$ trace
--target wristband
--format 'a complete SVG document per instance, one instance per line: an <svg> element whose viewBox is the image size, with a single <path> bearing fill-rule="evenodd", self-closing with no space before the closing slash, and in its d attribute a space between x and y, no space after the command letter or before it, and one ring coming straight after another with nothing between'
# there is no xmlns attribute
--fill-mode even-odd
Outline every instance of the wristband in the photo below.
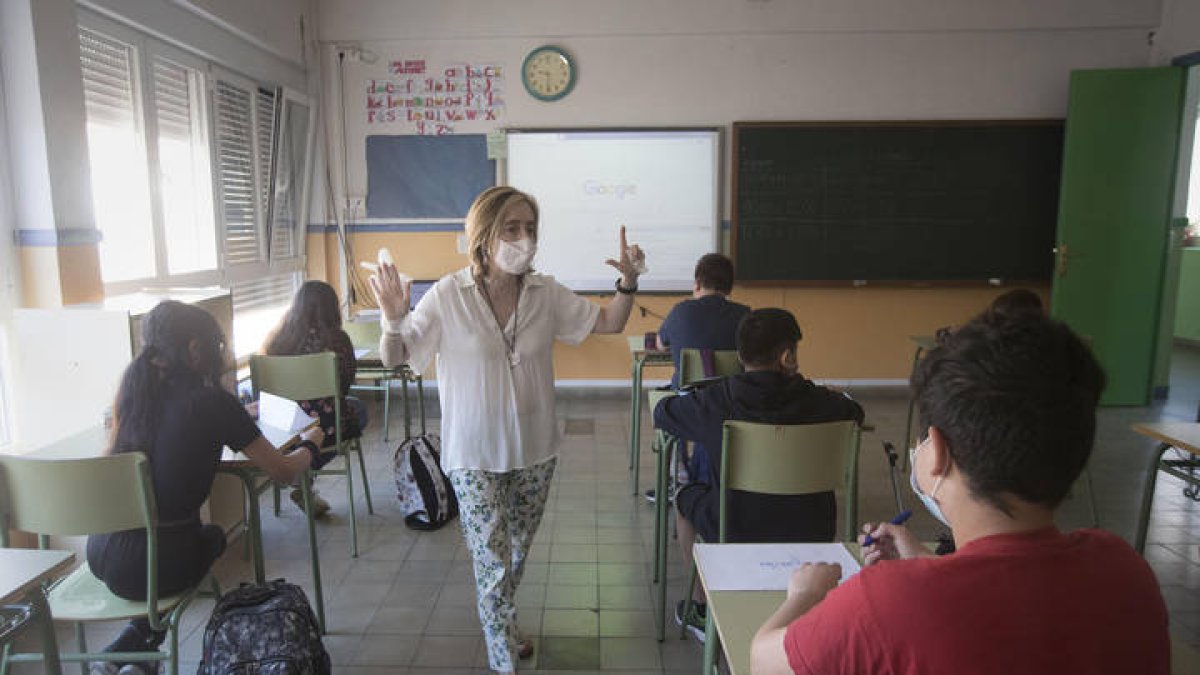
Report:
<svg viewBox="0 0 1200 675"><path fill-rule="evenodd" d="M309 450L311 456L311 460L315 461L319 455L320 451L316 444L312 441L307 439L303 439L296 444L295 448L305 448Z"/></svg>
<svg viewBox="0 0 1200 675"><path fill-rule="evenodd" d="M621 280L619 277L615 282L615 290L619 293L627 295L635 294L638 290L638 286L635 281L633 288L626 288L621 286Z"/></svg>

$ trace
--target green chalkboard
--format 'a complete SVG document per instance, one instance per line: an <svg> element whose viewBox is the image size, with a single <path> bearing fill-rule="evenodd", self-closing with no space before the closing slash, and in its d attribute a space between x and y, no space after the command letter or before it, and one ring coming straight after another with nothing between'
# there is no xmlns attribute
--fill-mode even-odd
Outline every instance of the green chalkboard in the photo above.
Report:
<svg viewBox="0 0 1200 675"><path fill-rule="evenodd" d="M734 154L732 246L739 281L879 281L910 282L1031 281L1051 278L1063 139L1062 120L1029 121L734 123Z"/></svg>

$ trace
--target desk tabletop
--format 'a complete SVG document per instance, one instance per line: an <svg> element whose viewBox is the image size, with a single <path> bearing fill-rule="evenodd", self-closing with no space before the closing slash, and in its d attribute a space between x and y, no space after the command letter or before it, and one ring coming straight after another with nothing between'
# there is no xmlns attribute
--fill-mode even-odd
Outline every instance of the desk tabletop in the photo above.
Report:
<svg viewBox="0 0 1200 675"><path fill-rule="evenodd" d="M642 336L627 336L628 345L631 355L635 358L639 358L644 360L648 363L659 363L664 362L673 364L673 360L669 349L661 350L656 349L650 350L646 349L645 344L645 338Z"/></svg>
<svg viewBox="0 0 1200 675"><path fill-rule="evenodd" d="M68 569L75 559L75 555L72 551L0 548L0 604L19 601L40 582L60 576Z"/></svg>
<svg viewBox="0 0 1200 675"><path fill-rule="evenodd" d="M1200 455L1200 422L1146 422L1131 425L1132 430L1140 434L1154 439L1195 455Z"/></svg>

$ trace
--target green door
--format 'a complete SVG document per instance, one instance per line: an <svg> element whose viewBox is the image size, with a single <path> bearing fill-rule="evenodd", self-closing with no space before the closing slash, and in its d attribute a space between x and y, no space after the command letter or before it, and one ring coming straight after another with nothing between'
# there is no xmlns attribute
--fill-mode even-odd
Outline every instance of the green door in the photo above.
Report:
<svg viewBox="0 0 1200 675"><path fill-rule="evenodd" d="M1051 313L1089 339L1109 378L1102 403L1113 405L1145 405L1150 398L1167 244L1185 78L1185 69L1171 67L1121 70L1075 71L1071 77L1058 224L1058 244Z"/></svg>

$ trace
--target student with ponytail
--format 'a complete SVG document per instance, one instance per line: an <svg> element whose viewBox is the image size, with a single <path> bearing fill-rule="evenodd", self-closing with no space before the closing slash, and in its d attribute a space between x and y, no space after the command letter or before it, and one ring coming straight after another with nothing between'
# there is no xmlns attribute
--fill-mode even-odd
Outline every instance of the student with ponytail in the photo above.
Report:
<svg viewBox="0 0 1200 675"><path fill-rule="evenodd" d="M235 396L221 388L219 380L228 363L223 333L213 317L197 307L167 300L148 313L142 323L143 348L124 373L114 404L114 421L108 453L141 452L148 456L158 511L158 582L161 596L173 595L199 583L225 548L225 535L218 525L201 523L199 510L210 491L224 445L240 452L275 481L290 483L309 467L325 435L319 428L306 431L297 451L284 456L265 438ZM133 601L144 600L146 585L146 539L141 529L88 537L87 562L93 573L116 595ZM144 618L132 621L105 651L154 651L163 639ZM156 665L146 663L93 665L93 672L137 675L155 671Z"/></svg>

